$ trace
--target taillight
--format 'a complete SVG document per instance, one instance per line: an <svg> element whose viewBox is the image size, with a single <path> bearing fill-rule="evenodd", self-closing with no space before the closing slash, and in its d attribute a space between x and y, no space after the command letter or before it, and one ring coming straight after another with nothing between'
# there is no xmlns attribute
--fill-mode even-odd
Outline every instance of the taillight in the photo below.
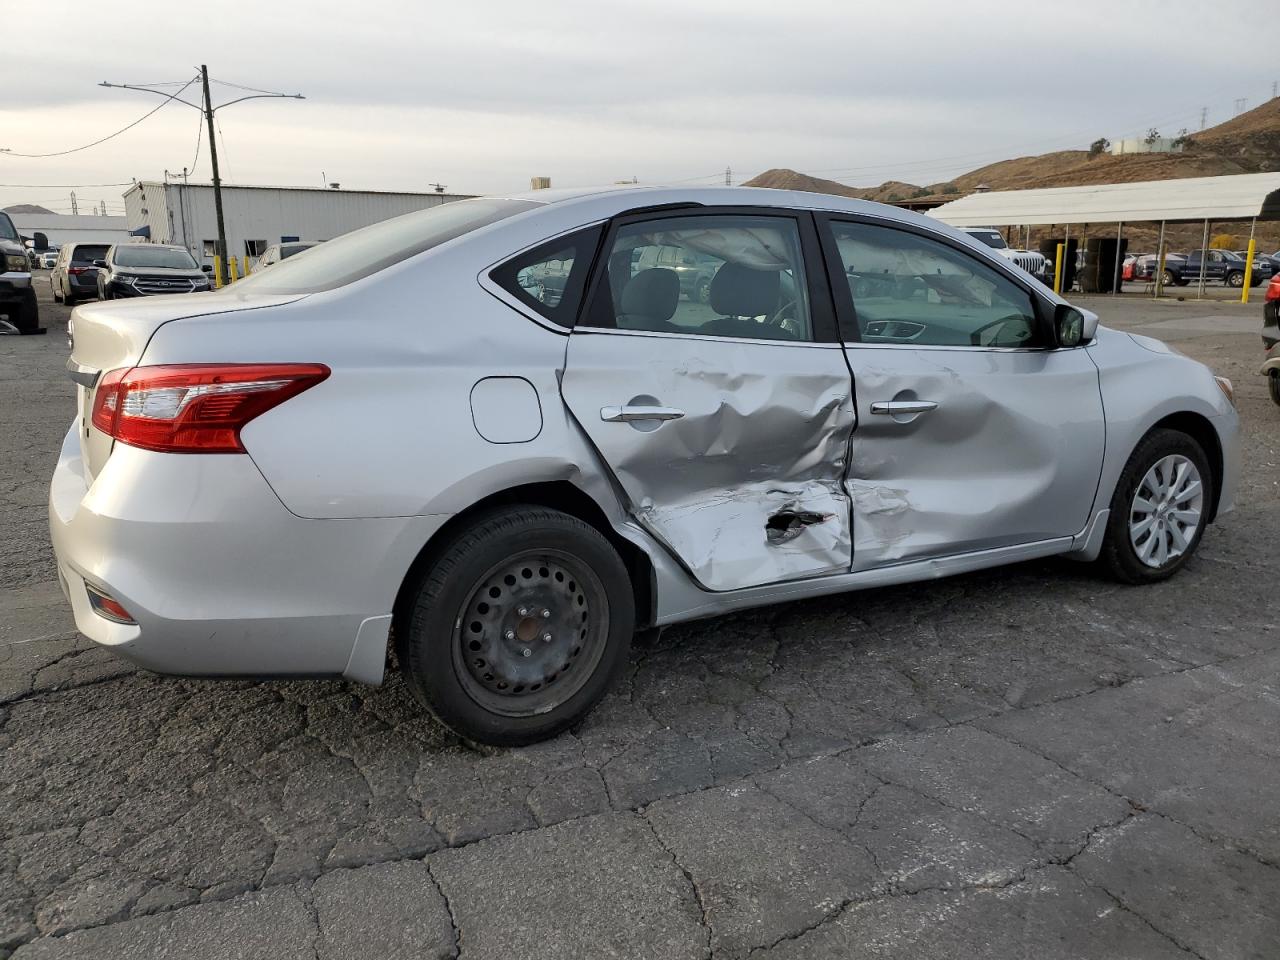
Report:
<svg viewBox="0 0 1280 960"><path fill-rule="evenodd" d="M1280 300L1280 275L1276 275L1270 282L1265 294L1265 301Z"/></svg>
<svg viewBox="0 0 1280 960"><path fill-rule="evenodd" d="M239 431L252 419L328 378L330 369L322 364L276 364L203 364L146 366L110 371L101 378L94 396L91 421L97 429L124 443L149 450L185 453L244 453Z"/></svg>
<svg viewBox="0 0 1280 960"><path fill-rule="evenodd" d="M96 268L92 267L78 266L70 266L68 270L69 275L79 275L87 273L91 271L96 271Z"/></svg>

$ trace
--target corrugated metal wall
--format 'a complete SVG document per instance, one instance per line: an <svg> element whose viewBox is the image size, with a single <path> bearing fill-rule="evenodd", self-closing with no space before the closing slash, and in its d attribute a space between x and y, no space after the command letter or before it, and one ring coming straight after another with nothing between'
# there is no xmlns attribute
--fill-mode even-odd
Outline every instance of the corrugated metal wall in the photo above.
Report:
<svg viewBox="0 0 1280 960"><path fill-rule="evenodd" d="M306 240L327 240L358 228L410 212L461 199L463 195L371 192L290 188L222 186L222 194L229 255L239 258L247 255L246 241L264 241L267 246L287 236ZM131 230L145 224L151 226L153 241L184 245L200 260L212 262L205 254L205 241L212 243L218 236L212 186L194 184L143 182L125 192L126 212Z"/></svg>

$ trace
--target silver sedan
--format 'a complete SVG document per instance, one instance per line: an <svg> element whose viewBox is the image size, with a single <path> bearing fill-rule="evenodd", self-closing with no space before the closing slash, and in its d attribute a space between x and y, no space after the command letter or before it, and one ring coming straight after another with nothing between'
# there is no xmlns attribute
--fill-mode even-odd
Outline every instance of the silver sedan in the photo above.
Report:
<svg viewBox="0 0 1280 960"><path fill-rule="evenodd" d="M1108 330L963 233L897 208L822 195L747 189L610 189L466 200L393 219L316 247L217 293L84 305L73 312L70 370L80 401L51 484L50 519L62 583L83 634L152 670L183 675L334 676L381 684L392 645L408 686L425 707L464 737L493 744L526 744L581 720L621 673L634 632L764 604L944 576L1032 558L1065 554L1133 584L1163 580L1185 564L1212 520L1233 504L1239 430L1230 383L1157 341Z"/></svg>

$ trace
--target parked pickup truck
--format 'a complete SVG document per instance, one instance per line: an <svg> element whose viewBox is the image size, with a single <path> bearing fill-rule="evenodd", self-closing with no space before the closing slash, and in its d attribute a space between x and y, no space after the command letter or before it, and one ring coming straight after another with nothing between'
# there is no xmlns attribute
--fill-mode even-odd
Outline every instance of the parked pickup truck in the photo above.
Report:
<svg viewBox="0 0 1280 960"><path fill-rule="evenodd" d="M35 292L31 284L31 269L27 251L20 236L8 214L0 210L0 332L36 333L43 332L38 323L38 310Z"/></svg>
<svg viewBox="0 0 1280 960"><path fill-rule="evenodd" d="M1221 282L1233 287L1243 287L1247 261L1230 251L1211 249L1207 250L1191 250L1183 260L1166 260L1163 278L1164 285L1175 284L1181 286L1199 282L1202 272L1206 282ZM1256 286L1265 279L1258 270L1253 272L1250 286Z"/></svg>
<svg viewBox="0 0 1280 960"><path fill-rule="evenodd" d="M1052 283L1052 269L1046 258L1038 252L1017 249L1009 247L1000 231L994 228L963 228L964 232L975 238L1047 285Z"/></svg>

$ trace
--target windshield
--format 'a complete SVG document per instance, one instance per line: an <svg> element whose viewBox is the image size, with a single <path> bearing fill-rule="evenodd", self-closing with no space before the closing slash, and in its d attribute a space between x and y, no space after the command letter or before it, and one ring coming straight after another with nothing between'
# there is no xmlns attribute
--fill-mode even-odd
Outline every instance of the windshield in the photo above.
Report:
<svg viewBox="0 0 1280 960"><path fill-rule="evenodd" d="M991 230L989 231L966 231L971 236L988 246L995 249L1005 249L1007 246L1002 236L998 231Z"/></svg>
<svg viewBox="0 0 1280 960"><path fill-rule="evenodd" d="M196 263L188 251L180 248L160 247L152 247L145 245L115 247L114 261L117 266L186 269L196 269Z"/></svg>
<svg viewBox="0 0 1280 960"><path fill-rule="evenodd" d="M503 199L479 198L445 203L359 229L314 247L303 256L290 257L229 287L238 294L251 289L254 293L277 294L310 293L333 289L363 278L424 251L477 229L538 206L534 201Z"/></svg>
<svg viewBox="0 0 1280 960"><path fill-rule="evenodd" d="M19 236L11 220L7 214L0 212L0 239L18 241Z"/></svg>

